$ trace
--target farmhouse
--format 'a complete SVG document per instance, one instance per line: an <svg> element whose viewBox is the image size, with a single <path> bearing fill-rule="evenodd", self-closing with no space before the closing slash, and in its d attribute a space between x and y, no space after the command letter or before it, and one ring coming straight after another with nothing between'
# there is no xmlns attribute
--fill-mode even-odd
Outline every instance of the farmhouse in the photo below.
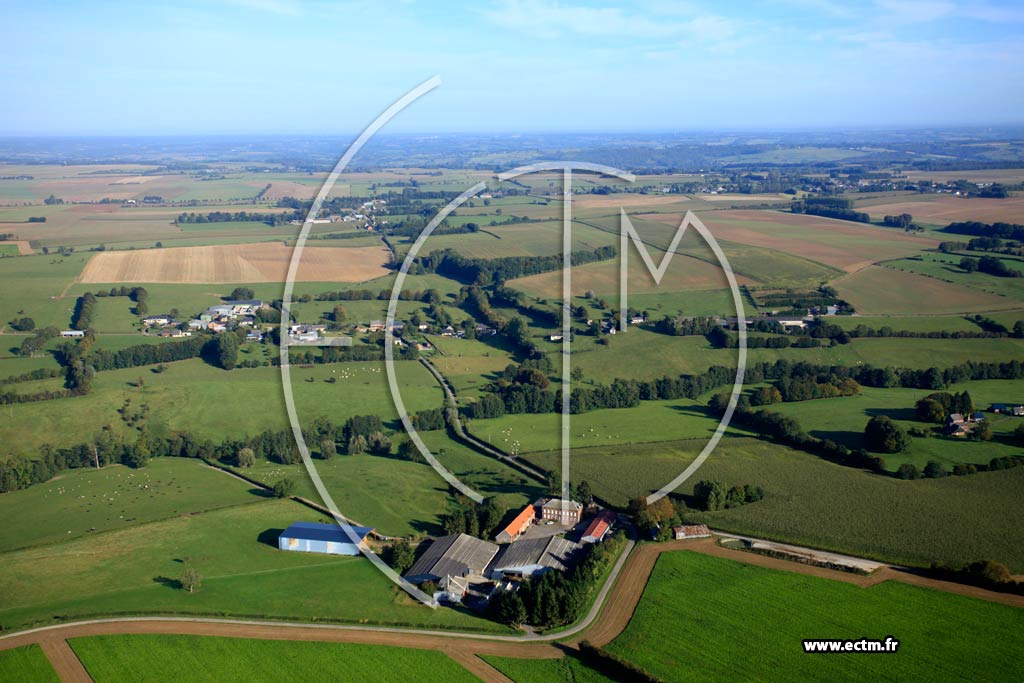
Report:
<svg viewBox="0 0 1024 683"><path fill-rule="evenodd" d="M596 543L601 542L610 530L615 521L616 517L615 513L609 510L601 510L590 522L581 537L581 542L586 543Z"/></svg>
<svg viewBox="0 0 1024 683"><path fill-rule="evenodd" d="M163 314L159 315L156 315L144 317L142 320L143 325L147 327L159 325L159 326L163 326L171 324L175 322L169 315Z"/></svg>
<svg viewBox="0 0 1024 683"><path fill-rule="evenodd" d="M85 332L78 330L63 330L60 334L61 337L68 338L81 338L85 336Z"/></svg>
<svg viewBox="0 0 1024 683"><path fill-rule="evenodd" d="M711 533L706 525L685 525L673 527L674 538L678 540L710 537Z"/></svg>
<svg viewBox="0 0 1024 683"><path fill-rule="evenodd" d="M360 554L361 548L365 548L365 538L373 532L373 528L356 526L349 527L358 539L356 544L348 533L337 524L312 523L308 522L295 522L279 535L278 546L280 550L356 556Z"/></svg>
<svg viewBox="0 0 1024 683"><path fill-rule="evenodd" d="M503 529L496 534L495 541L499 543L510 543L518 539L527 528L533 523L536 518L536 511L533 506L528 505Z"/></svg>
<svg viewBox="0 0 1024 683"><path fill-rule="evenodd" d="M1024 406L1013 406L1010 411L1013 416L1019 417L1024 416Z"/></svg>
<svg viewBox="0 0 1024 683"><path fill-rule="evenodd" d="M579 502L568 500L542 498L535 502L533 506L537 509L538 517L546 521L552 520L559 524L570 526L577 524L581 521L583 507Z"/></svg>
<svg viewBox="0 0 1024 683"><path fill-rule="evenodd" d="M484 581L486 569L498 551L498 545L460 533L442 537L435 540L404 575L412 583L418 584L428 581L438 582L449 577L465 578L472 582Z"/></svg>
<svg viewBox="0 0 1024 683"><path fill-rule="evenodd" d="M582 546L563 537L553 537L522 540L503 546L494 562L490 575L492 579L527 579L553 569L560 571L567 570L575 555Z"/></svg>

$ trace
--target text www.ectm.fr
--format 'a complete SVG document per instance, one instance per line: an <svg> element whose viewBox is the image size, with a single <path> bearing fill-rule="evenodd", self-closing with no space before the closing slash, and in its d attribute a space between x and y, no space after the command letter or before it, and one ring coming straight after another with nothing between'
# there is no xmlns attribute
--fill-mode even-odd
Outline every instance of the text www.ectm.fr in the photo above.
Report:
<svg viewBox="0 0 1024 683"><path fill-rule="evenodd" d="M834 639L812 640L806 639L802 641L804 652L809 653L897 653L900 642L890 635L880 640L863 638L855 639Z"/></svg>

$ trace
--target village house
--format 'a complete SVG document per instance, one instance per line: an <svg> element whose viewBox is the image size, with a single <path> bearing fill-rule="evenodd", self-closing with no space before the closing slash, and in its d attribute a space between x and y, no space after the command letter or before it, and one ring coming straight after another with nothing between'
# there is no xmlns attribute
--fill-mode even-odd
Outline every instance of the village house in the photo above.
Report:
<svg viewBox="0 0 1024 683"><path fill-rule="evenodd" d="M504 528L496 534L495 541L499 543L510 543L516 540L532 525L536 518L536 510L533 505L528 505Z"/></svg>
<svg viewBox="0 0 1024 683"><path fill-rule="evenodd" d="M615 513L609 510L601 510L590 522L581 536L581 542L586 543L597 543L601 542L611 529L615 521L616 517Z"/></svg>
<svg viewBox="0 0 1024 683"><path fill-rule="evenodd" d="M539 518L545 521L551 520L559 524L567 526L572 526L581 522L583 506L579 502L554 498L542 498L534 503Z"/></svg>
<svg viewBox="0 0 1024 683"><path fill-rule="evenodd" d="M160 315L147 316L142 319L142 322L145 327L158 326L165 326L177 322L167 314L162 314Z"/></svg>

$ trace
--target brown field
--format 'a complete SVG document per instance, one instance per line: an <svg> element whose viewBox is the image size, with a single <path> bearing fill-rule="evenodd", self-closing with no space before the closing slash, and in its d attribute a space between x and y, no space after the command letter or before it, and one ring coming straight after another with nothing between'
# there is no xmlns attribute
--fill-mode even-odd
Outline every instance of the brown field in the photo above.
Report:
<svg viewBox="0 0 1024 683"><path fill-rule="evenodd" d="M18 249L19 255L31 255L35 253L31 247L28 241L22 240L16 240L12 241L0 242L0 244L11 244L16 245Z"/></svg>
<svg viewBox="0 0 1024 683"><path fill-rule="evenodd" d="M280 243L247 244L104 252L95 255L83 270L81 281L85 283L186 283L201 284L279 282L284 281L293 250ZM386 275L389 252L383 246L345 248L324 248L304 250L297 281L360 282Z"/></svg>
<svg viewBox="0 0 1024 683"><path fill-rule="evenodd" d="M971 313L1019 308L1020 302L1010 297L1003 297L949 283L938 279L878 266L872 266L833 282L841 297L852 303L860 315L915 315Z"/></svg>
<svg viewBox="0 0 1024 683"><path fill-rule="evenodd" d="M284 180L272 180L270 188L264 196L264 199L274 201L287 197L292 197L298 199L310 199L314 198L318 190L319 185L307 184Z"/></svg>
<svg viewBox="0 0 1024 683"><path fill-rule="evenodd" d="M773 249L853 272L878 261L913 254L922 249L935 247L938 243L935 239L912 236L897 230L879 228L846 221L774 211L744 210L726 210L700 213L700 217L717 239ZM683 215L650 214L637 217L678 227Z"/></svg>
<svg viewBox="0 0 1024 683"><path fill-rule="evenodd" d="M873 218L904 213L910 213L916 220L926 223L941 225L959 221L978 221L986 223L1002 222L1017 223L1024 223L1024 196L1017 196L1003 199L966 198L951 196L940 197L898 202L863 207L859 210L868 212Z"/></svg>
<svg viewBox="0 0 1024 683"><path fill-rule="evenodd" d="M974 182L995 182L1011 184L1024 182L1024 169L990 169L947 171L903 171L912 180L928 179L943 182L954 181L962 179Z"/></svg>

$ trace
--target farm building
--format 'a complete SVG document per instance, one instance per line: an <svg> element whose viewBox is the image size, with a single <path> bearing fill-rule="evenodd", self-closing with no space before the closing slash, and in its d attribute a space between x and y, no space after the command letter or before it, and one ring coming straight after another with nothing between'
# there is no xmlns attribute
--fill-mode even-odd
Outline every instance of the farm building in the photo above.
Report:
<svg viewBox="0 0 1024 683"><path fill-rule="evenodd" d="M81 338L85 336L85 332L78 330L63 330L60 334L61 337L68 338Z"/></svg>
<svg viewBox="0 0 1024 683"><path fill-rule="evenodd" d="M990 407L990 411L996 413L1003 413L1008 412L1006 404L1002 403L993 403Z"/></svg>
<svg viewBox="0 0 1024 683"><path fill-rule="evenodd" d="M616 518L615 513L609 510L601 510L590 522L581 537L581 541L585 543L596 543L601 542L610 530Z"/></svg>
<svg viewBox="0 0 1024 683"><path fill-rule="evenodd" d="M490 573L491 579L523 579L532 577L552 569L563 571L567 570L575 555L582 546L566 539L557 536L553 537L522 540L503 546L494 563Z"/></svg>
<svg viewBox="0 0 1024 683"><path fill-rule="evenodd" d="M706 525L684 525L682 526L673 527L674 537L676 540L711 537L711 533Z"/></svg>
<svg viewBox="0 0 1024 683"><path fill-rule="evenodd" d="M312 523L308 522L295 522L279 535L279 549L283 550L357 556L364 546L365 538L372 533L374 529L367 527L353 526L349 527L358 539L358 543L354 543L349 534L337 524Z"/></svg>
<svg viewBox="0 0 1024 683"><path fill-rule="evenodd" d="M449 577L467 578L471 581L485 581L485 571L498 551L498 545L464 534L452 534L435 540L404 575L411 582L417 584L427 581L438 582Z"/></svg>
<svg viewBox="0 0 1024 683"><path fill-rule="evenodd" d="M496 534L495 541L499 543L509 543L519 538L526 529L533 523L536 518L536 509L532 506L528 505L503 529Z"/></svg>
<svg viewBox="0 0 1024 683"><path fill-rule="evenodd" d="M582 516L582 506L579 502L554 498L542 498L535 502L534 506L537 510L538 516L544 520L552 520L559 524L570 526L580 523Z"/></svg>

